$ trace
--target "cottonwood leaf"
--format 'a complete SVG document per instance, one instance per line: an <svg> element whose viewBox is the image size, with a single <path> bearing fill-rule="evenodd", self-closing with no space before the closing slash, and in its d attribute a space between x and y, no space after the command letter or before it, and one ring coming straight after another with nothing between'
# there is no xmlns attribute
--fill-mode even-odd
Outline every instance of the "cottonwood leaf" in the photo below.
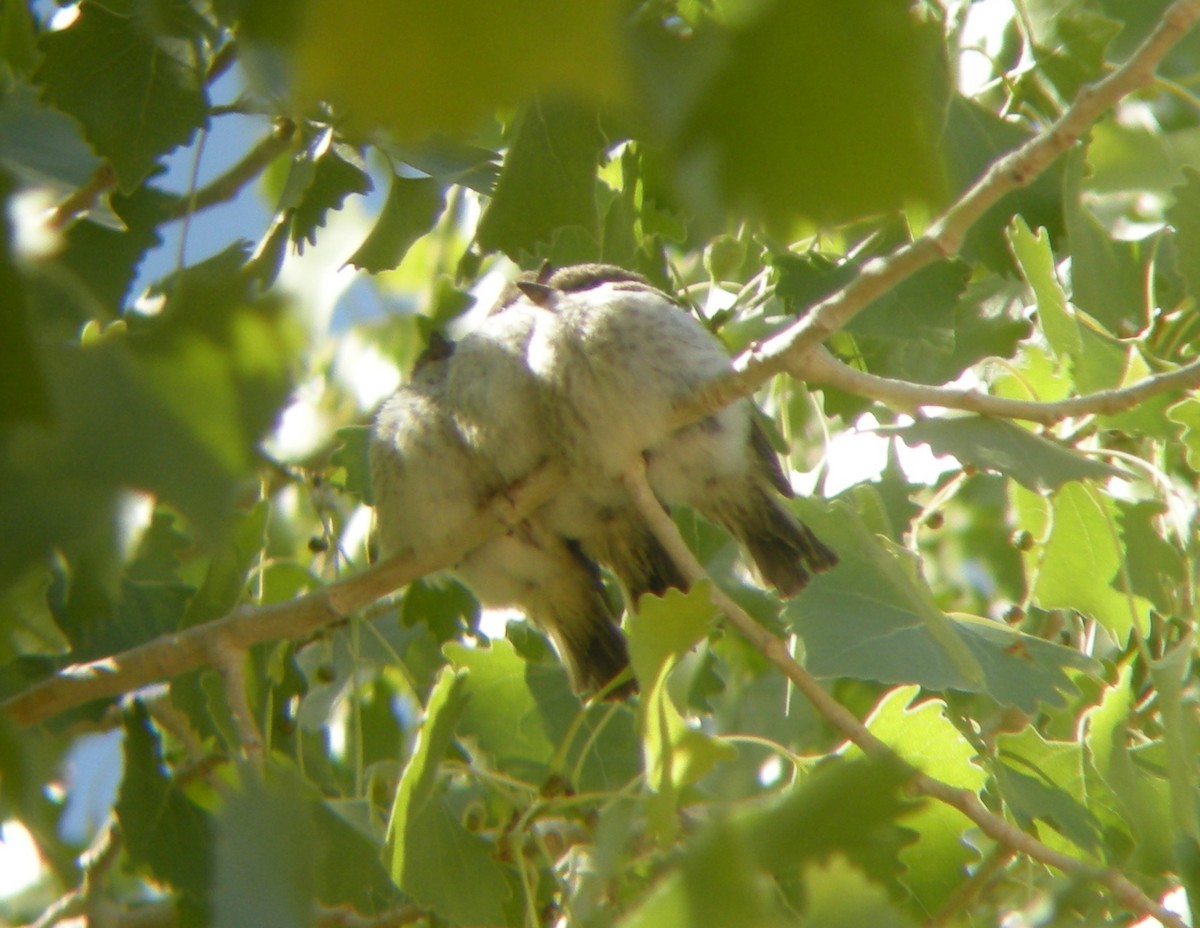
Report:
<svg viewBox="0 0 1200 928"><path fill-rule="evenodd" d="M525 107L509 130L509 149L491 201L480 218L476 235L484 250L498 250L519 261L523 252L535 254L553 243L556 231L575 228L590 245L592 259L599 258L600 239L599 216L595 192L595 172L606 143L597 112L573 102L539 99Z"/></svg>
<svg viewBox="0 0 1200 928"><path fill-rule="evenodd" d="M1032 728L1016 735L1002 735L996 740L1000 761L993 769L995 785L1011 812L1027 826L1036 821L1044 822L1075 846L1062 849L1074 854L1080 850L1096 858L1101 851L1102 825L1088 807L1102 798L1091 793L1093 785L1087 782L1085 757L1082 745L1077 742L1049 742Z"/></svg>
<svg viewBox="0 0 1200 928"><path fill-rule="evenodd" d="M1067 154L1063 193L1064 215L1071 253L1071 286L1073 302L1102 324L1111 333L1124 336L1140 331L1144 326L1144 302L1143 243L1115 240L1082 202L1084 172L1087 168L1086 149L1078 147Z"/></svg>
<svg viewBox="0 0 1200 928"><path fill-rule="evenodd" d="M78 18L67 28L43 34L39 44L43 61L33 77L43 86L44 97L56 107L78 119L94 148L114 166L122 191L131 192L153 169L160 156L189 141L206 122L208 102L204 79L201 24L191 5L183 0L156 0L152 3L132 5L129 12L112 12L106 4L83 2Z"/></svg>
<svg viewBox="0 0 1200 928"><path fill-rule="evenodd" d="M1177 270L1182 276L1194 300L1200 295L1200 171L1187 165L1183 170L1184 182L1170 190L1175 201L1173 206L1167 210L1167 219L1175 230L1175 258Z"/></svg>
<svg viewBox="0 0 1200 928"><path fill-rule="evenodd" d="M497 638L486 648L468 648L456 642L447 644L444 650L453 667L468 671L461 686L467 701L457 729L490 755L499 768L517 778L531 782L542 782L548 775L551 761L567 733L572 721L583 708L573 693L560 666L522 661L509 641Z"/></svg>
<svg viewBox="0 0 1200 928"><path fill-rule="evenodd" d="M919 687L908 686L895 688L879 702L865 721L871 733L891 747L901 758L928 775L959 788L978 793L986 782L986 773L977 763L975 750L945 714L945 703L936 699L921 699ZM903 824L916 835L916 840L900 851L899 858L905 869L899 878L925 910L937 910L959 884L963 870L978 854L962 841L962 833L972 825L961 811L941 803L926 803L906 817ZM850 748L847 756L861 756L859 748Z"/></svg>
<svg viewBox="0 0 1200 928"><path fill-rule="evenodd" d="M346 262L370 273L393 269L398 266L413 243L432 228L442 211L445 201L444 187L431 178L409 178L393 175L387 199L374 227L358 250Z"/></svg>
<svg viewBox="0 0 1200 928"><path fill-rule="evenodd" d="M894 0L875 0L850 7L776 1L755 6L754 13L720 25L707 16L683 36L646 16L630 32L630 50L641 120L646 136L662 145L671 157L678 195L709 221L745 212L783 228L800 217L833 222L898 207L904 202L937 200L943 191L942 156L928 127L942 124L948 72L937 29L911 15L908 6ZM796 152L805 152L805 170L796 170Z"/></svg>
<svg viewBox="0 0 1200 928"><path fill-rule="evenodd" d="M493 857L490 844L481 837L467 830L453 815L444 800L444 791L438 781L438 769L450 746L469 699L466 689L466 672L445 668L439 675L428 700L424 723L397 789L388 830L388 857L392 878L401 889L422 906L451 921L471 925L504 922L504 904L512 892L507 879Z"/></svg>
<svg viewBox="0 0 1200 928"><path fill-rule="evenodd" d="M207 899L212 878L213 826L209 815L191 801L166 773L158 738L142 703L135 701L125 715L124 773L115 809L127 854L134 865L145 869L154 878L178 888L198 904Z"/></svg>
<svg viewBox="0 0 1200 928"><path fill-rule="evenodd" d="M1084 456L1067 447L1037 435L1008 421L984 416L955 416L920 420L911 425L881 429L880 433L899 436L907 445L927 444L935 454L950 454L963 463L1009 477L1031 490L1054 490L1071 481L1100 480L1121 474L1117 469L1097 459Z"/></svg>
<svg viewBox="0 0 1200 928"><path fill-rule="evenodd" d="M645 596L639 601L638 611L628 622L630 659L642 693L640 716L647 777L651 787L665 795L673 795L684 786L694 783L710 771L716 763L735 754L733 747L689 725L668 691L667 678L680 656L706 637L716 614L707 582L698 584L685 594L672 589L663 597Z"/></svg>
<svg viewBox="0 0 1200 928"><path fill-rule="evenodd" d="M615 98L625 90L623 65L617 40L622 5L611 0L567 5L550 0L500 5L481 0L432 5L413 0L360 0L349 17L340 2L317 0L307 5L300 21L295 68L302 95L311 100L330 100L339 103L356 129L384 125L406 140L422 139L437 131L456 132L477 128L479 120L498 106L518 106L542 89L595 101Z"/></svg>
<svg viewBox="0 0 1200 928"><path fill-rule="evenodd" d="M246 789L229 797L218 822L213 897L215 928L240 928L247 925L282 928L310 923L313 904L317 838L308 803L277 785L266 786L251 779Z"/></svg>
<svg viewBox="0 0 1200 928"><path fill-rule="evenodd" d="M803 520L840 555L837 568L815 576L803 594L784 607L783 617L804 639L807 667L815 676L869 679L888 684L916 683L934 691L949 689L985 693L1000 702L1034 713L1040 703L1058 705L1077 690L1067 671L1077 669L1095 672L1096 662L1074 650L1017 632L997 622L962 615L948 616L938 610L914 566L900 559L910 557L868 531L855 512L837 504L825 510L811 504L803 510ZM957 643L952 653L943 643L948 639ZM960 652L969 656L967 662L958 658Z"/></svg>
<svg viewBox="0 0 1200 928"><path fill-rule="evenodd" d="M1149 618L1149 602L1134 594L1118 592L1112 585L1125 555L1118 534L1116 515L1111 500L1089 485L1073 483L1063 486L1052 498L1052 517L1049 534L1041 545L1026 556L1038 566L1032 592L1035 602L1045 609L1072 609L1093 617L1103 625L1120 641L1126 640L1135 623L1143 629Z"/></svg>
<svg viewBox="0 0 1200 928"><path fill-rule="evenodd" d="M897 908L884 889L839 855L822 863L811 865L805 869L803 880L807 902L804 924L808 928L856 928L867 925L877 928L916 928L916 923Z"/></svg>
<svg viewBox="0 0 1200 928"><path fill-rule="evenodd" d="M1008 272L1013 269L1013 258L1007 243L1006 230L1015 215L1020 215L1031 228L1046 228L1052 240L1058 240L1064 229L1062 206L1063 166L1056 162L1029 184L1005 195L976 221L966 235L960 254L969 262L979 261L994 271ZM1003 118L976 101L954 93L951 99L940 140L950 175L952 191L960 194L977 181L994 161L1025 143L1031 136L1031 131L1017 123Z"/></svg>

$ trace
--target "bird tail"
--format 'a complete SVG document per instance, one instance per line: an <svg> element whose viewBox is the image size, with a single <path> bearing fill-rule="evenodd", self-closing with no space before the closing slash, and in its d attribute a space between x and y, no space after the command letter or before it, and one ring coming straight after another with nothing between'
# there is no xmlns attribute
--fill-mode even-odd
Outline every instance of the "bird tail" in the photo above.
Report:
<svg viewBox="0 0 1200 928"><path fill-rule="evenodd" d="M626 642L600 581L598 570L571 542L568 546L572 556L569 567L557 578L544 585L526 606L529 617L549 634L566 666L573 688L578 692L596 692L608 685L630 665ZM636 691L636 681L630 680L605 695L612 699L624 698Z"/></svg>
<svg viewBox="0 0 1200 928"><path fill-rule="evenodd" d="M590 536L585 546L585 554L605 565L618 577L634 609L640 597L648 592L661 597L671 588L687 591L689 582L666 550L635 510L630 507Z"/></svg>
<svg viewBox="0 0 1200 928"><path fill-rule="evenodd" d="M798 520L755 481L749 489L739 488L739 492L727 495L703 514L725 526L748 550L762 579L786 597L794 596L806 586L813 572L821 572L838 564L837 554L818 539L808 526ZM736 499L738 504L730 504L730 499Z"/></svg>

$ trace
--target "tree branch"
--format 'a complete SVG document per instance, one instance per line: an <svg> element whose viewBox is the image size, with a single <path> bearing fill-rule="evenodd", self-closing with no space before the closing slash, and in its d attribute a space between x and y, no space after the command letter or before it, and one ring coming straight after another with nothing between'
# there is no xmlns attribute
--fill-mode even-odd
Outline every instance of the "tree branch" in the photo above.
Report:
<svg viewBox="0 0 1200 928"><path fill-rule="evenodd" d="M290 119L280 119L275 122L273 131L261 140L236 163L225 172L191 194L181 195L166 205L165 212L168 221L177 220L234 199L244 187L258 177L274 159L288 150L295 132L295 125Z"/></svg>
<svg viewBox="0 0 1200 928"><path fill-rule="evenodd" d="M1200 19L1200 0L1178 0L1165 11L1157 26L1126 61L1102 79L1081 89L1073 102L1054 123L1009 154L1000 158L917 239L896 249L890 255L868 262L848 285L815 305L803 318L750 349L737 362L738 371L712 381L676 409L676 424L682 426L711 414L759 388L774 375L788 372L806 353L830 337L875 300L921 269L957 253L968 230L987 210L1007 194L1032 182L1058 157L1071 148L1100 116L1131 92L1153 81L1155 70L1165 56Z"/></svg>
<svg viewBox="0 0 1200 928"><path fill-rule="evenodd" d="M995 396L969 389L918 384L884 377L857 370L837 359L822 346L817 346L795 360L790 369L793 376L806 382L834 386L854 394L876 400L901 411L910 411L922 406L934 406L1050 425L1068 418L1097 414L1114 414L1131 408L1151 397L1176 389L1184 390L1200 386L1200 360L1168 372L1149 377L1127 387L1105 390L1053 402L1026 401Z"/></svg>
<svg viewBox="0 0 1200 928"><path fill-rule="evenodd" d="M555 495L566 478L554 467L543 466L523 481L499 494L452 538L418 557L404 552L298 599L256 608L241 607L227 616L152 640L117 655L66 668L5 701L0 707L19 725L35 724L96 699L114 697L202 666L219 666L231 649L245 649L262 642L284 638L303 638L332 622L344 618L422 576L458 562L464 553L505 530L513 519L528 514Z"/></svg>
<svg viewBox="0 0 1200 928"><path fill-rule="evenodd" d="M713 600L729 623L794 684L821 716L843 736L870 757L884 757L901 763L913 771L912 788L918 793L958 809L993 840L1057 870L1101 882L1126 906L1140 913L1153 915L1170 928L1185 928L1183 921L1149 897L1117 870L1097 868L1050 847L991 812L973 792L928 776L899 756L890 746L878 738L853 714L839 703L793 658L785 642L757 622L714 583L688 547L671 518L658 501L646 480L644 460L637 460L623 478L640 514L691 584L710 579Z"/></svg>

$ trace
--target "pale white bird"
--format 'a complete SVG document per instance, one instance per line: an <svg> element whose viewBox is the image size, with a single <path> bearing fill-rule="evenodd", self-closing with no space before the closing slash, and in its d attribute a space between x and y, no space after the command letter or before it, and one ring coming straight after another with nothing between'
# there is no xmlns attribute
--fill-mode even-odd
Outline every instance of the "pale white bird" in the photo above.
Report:
<svg viewBox="0 0 1200 928"><path fill-rule="evenodd" d="M407 550L419 555L452 538L493 495L512 482L498 464L514 466L538 459L536 448L515 446L496 450L496 459L481 453L480 447L492 448L490 435L503 435L506 419L520 419L524 413L508 414L510 392L521 389L483 359L488 353L473 341L464 352L443 341L420 361L412 379L383 404L376 418L370 452L380 551L384 557ZM628 667L627 648L595 567L575 542L550 529L535 516L468 552L452 569L484 605L518 607L551 637L577 691L597 691ZM501 408L487 416L488 397L495 398ZM481 391L476 395L468 387L476 378ZM614 695L627 694L629 687L621 687Z"/></svg>
<svg viewBox="0 0 1200 928"><path fill-rule="evenodd" d="M612 265L588 264L568 267L516 284L525 296L503 312L536 306L554 313L554 325L539 325L528 349L528 364L553 398L545 406L553 420L548 429L559 442L559 452L580 493L607 493L639 453L645 456L649 484L664 505L684 504L723 526L746 547L763 579L788 597L806 586L811 573L835 566L837 557L781 501L794 494L746 398L696 423L673 431L670 427L676 404L692 395L699 384L733 368L722 343L668 296L637 274Z"/></svg>

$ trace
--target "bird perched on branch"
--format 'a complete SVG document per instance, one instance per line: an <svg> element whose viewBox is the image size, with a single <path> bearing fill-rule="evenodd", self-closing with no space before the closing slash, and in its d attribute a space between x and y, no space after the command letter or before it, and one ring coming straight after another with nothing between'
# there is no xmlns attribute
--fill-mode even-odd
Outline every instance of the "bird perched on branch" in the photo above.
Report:
<svg viewBox="0 0 1200 928"><path fill-rule="evenodd" d="M510 381L504 369L503 353L481 338L467 338L459 347L437 340L418 362L413 377L385 402L376 417L370 455L381 554L386 557L408 549L418 556L455 536L489 499L539 464L540 451L536 441L521 442L528 428L523 419L534 411L521 408L522 380ZM452 570L486 606L515 606L550 635L563 659L574 687L580 691L597 691L628 667L628 651L594 564L582 552L578 544L556 532L534 516L466 553ZM506 448L495 444L507 431L509 442ZM613 695L623 695L629 687L622 687Z"/></svg>
<svg viewBox="0 0 1200 928"><path fill-rule="evenodd" d="M722 526L746 546L762 578L787 597L801 591L811 574L835 566L838 558L781 502L794 494L746 398L700 421L672 431L674 406L692 395L700 383L733 369L723 344L669 297L638 274L611 265L582 264L542 273L535 279L516 282L524 299L512 301L499 315L536 306L553 313L554 325L540 324L527 349L529 365L554 399L545 404L560 454L582 495L607 494L637 455L644 454L650 486L665 505L685 504Z"/></svg>

